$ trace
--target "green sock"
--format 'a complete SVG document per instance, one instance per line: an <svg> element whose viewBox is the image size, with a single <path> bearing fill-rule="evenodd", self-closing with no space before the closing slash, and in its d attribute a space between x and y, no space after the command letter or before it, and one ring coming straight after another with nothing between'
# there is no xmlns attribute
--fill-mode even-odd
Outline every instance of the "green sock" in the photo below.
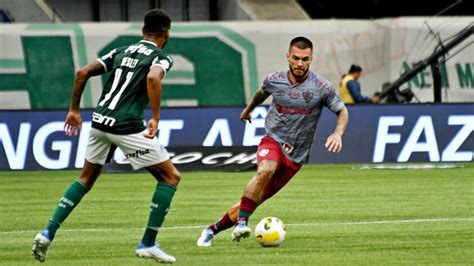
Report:
<svg viewBox="0 0 474 266"><path fill-rule="evenodd" d="M155 243L156 236L164 220L170 206L173 197L177 187L164 183L158 183L152 198L151 206L151 210L148 221L147 228L142 239L142 243L146 246L153 246Z"/></svg>
<svg viewBox="0 0 474 266"><path fill-rule="evenodd" d="M58 206L52 216L49 222L46 227L48 231L50 239L51 241L54 237L56 232L59 227L77 205L83 197L89 190L89 189L84 186L80 181L76 181L71 184L65 192L63 197L60 200Z"/></svg>
<svg viewBox="0 0 474 266"><path fill-rule="evenodd" d="M247 212L245 211L239 210L239 215L238 217L239 219L243 219L247 222L252 213Z"/></svg>

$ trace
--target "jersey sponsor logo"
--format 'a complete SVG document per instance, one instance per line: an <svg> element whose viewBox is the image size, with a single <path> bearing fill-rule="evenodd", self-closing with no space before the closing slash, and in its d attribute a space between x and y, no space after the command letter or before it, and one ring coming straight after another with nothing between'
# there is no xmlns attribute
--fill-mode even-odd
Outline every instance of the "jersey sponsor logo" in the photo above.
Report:
<svg viewBox="0 0 474 266"><path fill-rule="evenodd" d="M153 50L148 48L144 45L143 44L139 44L137 45L132 45L128 47L125 51L125 52L132 53L138 53L143 54L147 56L149 56L153 51Z"/></svg>
<svg viewBox="0 0 474 266"><path fill-rule="evenodd" d="M313 99L314 93L310 91L306 91L302 93L303 97L303 99L304 99L306 103L308 103Z"/></svg>
<svg viewBox="0 0 474 266"><path fill-rule="evenodd" d="M283 90L277 90L275 93L276 96L280 96L280 97L285 95L285 91Z"/></svg>
<svg viewBox="0 0 474 266"><path fill-rule="evenodd" d="M260 157L264 157L269 153L269 149L263 149L261 150L260 150L258 154Z"/></svg>
<svg viewBox="0 0 474 266"><path fill-rule="evenodd" d="M116 52L116 49L111 50L109 53L108 53L100 58L102 59L100 60L104 61L108 59L111 59Z"/></svg>
<svg viewBox="0 0 474 266"><path fill-rule="evenodd" d="M66 208L67 206L72 207L76 204L75 203L69 199L68 199L64 197L63 196L60 200L59 206L63 208Z"/></svg>
<svg viewBox="0 0 474 266"><path fill-rule="evenodd" d="M92 115L92 121L97 123L112 127L115 124L116 120L115 118L106 116L99 113L94 112Z"/></svg>
<svg viewBox="0 0 474 266"><path fill-rule="evenodd" d="M146 150L138 150L133 153L129 153L125 154L125 156L127 159L132 158L138 158L142 156L150 153L150 150L148 149L144 149Z"/></svg>
<svg viewBox="0 0 474 266"><path fill-rule="evenodd" d="M313 109L308 108L294 107L286 107L280 104L277 104L276 106L277 110L279 113L292 114L297 114L308 115L312 113Z"/></svg>

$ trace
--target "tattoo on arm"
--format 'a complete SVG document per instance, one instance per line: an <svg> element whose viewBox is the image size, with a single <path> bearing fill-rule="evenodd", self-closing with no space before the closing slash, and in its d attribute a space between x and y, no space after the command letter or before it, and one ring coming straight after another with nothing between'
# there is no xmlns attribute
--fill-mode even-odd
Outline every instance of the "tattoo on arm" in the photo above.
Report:
<svg viewBox="0 0 474 266"><path fill-rule="evenodd" d="M260 88L261 89L258 89L250 101L247 106L247 109L249 109L249 111L253 110L256 106L264 102L269 96Z"/></svg>
<svg viewBox="0 0 474 266"><path fill-rule="evenodd" d="M341 136L343 135L347 126L349 119L348 111L346 107L344 107L337 115L337 119L335 131L333 131Z"/></svg>
<svg viewBox="0 0 474 266"><path fill-rule="evenodd" d="M76 74L74 83L73 88L72 97L70 105L70 109L75 111L79 110L79 107L82 94L87 81L90 77L98 75L103 74L105 71L102 65L97 61L95 61L81 68Z"/></svg>

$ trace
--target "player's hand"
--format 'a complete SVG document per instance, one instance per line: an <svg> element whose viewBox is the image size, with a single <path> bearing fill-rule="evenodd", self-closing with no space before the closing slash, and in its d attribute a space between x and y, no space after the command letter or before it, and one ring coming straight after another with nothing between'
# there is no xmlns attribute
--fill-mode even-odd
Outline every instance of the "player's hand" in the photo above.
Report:
<svg viewBox="0 0 474 266"><path fill-rule="evenodd" d="M147 130L144 134L145 137L150 138L154 138L156 136L158 129L157 131L158 125L158 120L153 118L149 120L147 124Z"/></svg>
<svg viewBox="0 0 474 266"><path fill-rule="evenodd" d="M251 116L250 112L249 112L245 109L244 109L241 114L240 117L241 121L244 122L247 120L247 122L248 120L250 124L251 122Z"/></svg>
<svg viewBox="0 0 474 266"><path fill-rule="evenodd" d="M338 153L341 151L342 147L342 138L339 134L333 133L327 139L325 146L328 150L328 151Z"/></svg>
<svg viewBox="0 0 474 266"><path fill-rule="evenodd" d="M81 128L82 124L82 119L80 113L77 111L69 111L65 120L64 129L66 136L76 136Z"/></svg>

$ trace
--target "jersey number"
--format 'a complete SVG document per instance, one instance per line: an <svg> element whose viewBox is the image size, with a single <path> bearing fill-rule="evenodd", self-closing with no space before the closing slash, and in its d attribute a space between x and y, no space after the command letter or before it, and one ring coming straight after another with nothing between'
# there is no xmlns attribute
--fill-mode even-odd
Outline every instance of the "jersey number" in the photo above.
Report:
<svg viewBox="0 0 474 266"><path fill-rule="evenodd" d="M103 106L107 101L109 101L112 95L115 91L116 90L122 74L122 69L118 68L115 72L114 74L114 78L112 86L109 92L105 95L103 100L99 102L99 106ZM126 79L119 91L113 98L111 102L109 104L108 109L113 110L114 110L121 96L125 90L131 79L133 75L133 72L128 72L125 78Z"/></svg>

